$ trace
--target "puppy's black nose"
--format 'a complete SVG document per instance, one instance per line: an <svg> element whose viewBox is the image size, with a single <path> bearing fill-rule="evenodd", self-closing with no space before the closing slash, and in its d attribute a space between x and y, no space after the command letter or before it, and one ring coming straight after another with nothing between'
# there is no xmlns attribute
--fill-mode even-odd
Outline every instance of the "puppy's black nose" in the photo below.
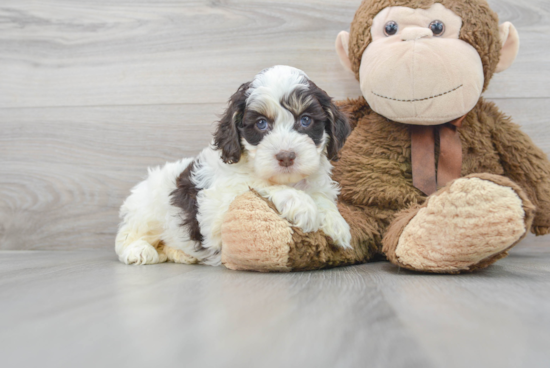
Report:
<svg viewBox="0 0 550 368"><path fill-rule="evenodd" d="M287 167L291 166L294 164L294 160L296 156L295 152L289 151L282 151L275 155L275 156L278 161L280 166Z"/></svg>

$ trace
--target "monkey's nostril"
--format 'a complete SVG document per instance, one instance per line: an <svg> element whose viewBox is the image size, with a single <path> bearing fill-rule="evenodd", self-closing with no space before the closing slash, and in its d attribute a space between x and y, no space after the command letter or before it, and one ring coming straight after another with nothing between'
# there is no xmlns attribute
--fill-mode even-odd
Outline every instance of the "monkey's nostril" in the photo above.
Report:
<svg viewBox="0 0 550 368"><path fill-rule="evenodd" d="M288 167L293 165L294 164L294 160L296 157L296 153L292 151L281 151L275 155L276 159L279 161L279 165L284 167Z"/></svg>

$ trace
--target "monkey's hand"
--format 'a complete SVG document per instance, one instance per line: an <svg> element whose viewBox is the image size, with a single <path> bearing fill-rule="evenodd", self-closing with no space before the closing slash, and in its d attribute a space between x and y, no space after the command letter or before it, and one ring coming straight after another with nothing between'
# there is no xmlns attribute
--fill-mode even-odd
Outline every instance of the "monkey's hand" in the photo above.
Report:
<svg viewBox="0 0 550 368"><path fill-rule="evenodd" d="M536 208L535 216L531 230L535 235L544 235L549 234L550 220L550 162L544 152L532 142L528 135L520 130L519 126L513 123L492 104L486 103L485 114L491 113L496 122L492 133L494 146L497 150L505 171L504 175L510 178L522 188Z"/></svg>
<svg viewBox="0 0 550 368"><path fill-rule="evenodd" d="M549 227L539 226L533 226L531 230L536 236L546 235L550 234L550 229Z"/></svg>

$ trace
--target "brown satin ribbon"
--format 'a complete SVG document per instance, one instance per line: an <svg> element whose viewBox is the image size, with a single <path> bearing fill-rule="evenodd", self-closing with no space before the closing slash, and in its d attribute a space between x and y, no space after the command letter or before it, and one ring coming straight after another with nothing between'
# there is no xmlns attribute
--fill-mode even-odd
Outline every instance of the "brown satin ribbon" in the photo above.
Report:
<svg viewBox="0 0 550 368"><path fill-rule="evenodd" d="M460 128L466 116L457 119L445 124L434 126L410 125L411 143L411 155L413 179L413 185L427 195L434 193L438 186L443 187L449 182L461 176L462 158L462 146L459 134L457 128ZM438 129L440 138L440 151L437 169L437 177L436 177L435 154L435 129Z"/></svg>

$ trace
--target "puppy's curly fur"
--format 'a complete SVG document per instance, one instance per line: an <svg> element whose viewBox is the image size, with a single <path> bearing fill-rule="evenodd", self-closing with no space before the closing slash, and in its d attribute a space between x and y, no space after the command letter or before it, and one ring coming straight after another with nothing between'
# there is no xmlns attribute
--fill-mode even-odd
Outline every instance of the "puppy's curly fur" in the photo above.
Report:
<svg viewBox="0 0 550 368"><path fill-rule="evenodd" d="M274 203L281 215L306 232L322 230L334 239L335 243L343 247L349 247L351 237L348 225L338 211L335 203L340 190L331 177L332 165L351 130L346 117L333 103L331 98L311 81L304 72L288 66L277 66L260 72L251 82L243 84L229 100L229 105L219 123L211 146L205 149L195 158L187 158L158 168L150 169L148 178L136 186L121 208L122 221L116 240L116 251L121 262L128 264L149 264L167 261L219 265L221 261L221 227L225 213L234 199L252 188Z"/></svg>

